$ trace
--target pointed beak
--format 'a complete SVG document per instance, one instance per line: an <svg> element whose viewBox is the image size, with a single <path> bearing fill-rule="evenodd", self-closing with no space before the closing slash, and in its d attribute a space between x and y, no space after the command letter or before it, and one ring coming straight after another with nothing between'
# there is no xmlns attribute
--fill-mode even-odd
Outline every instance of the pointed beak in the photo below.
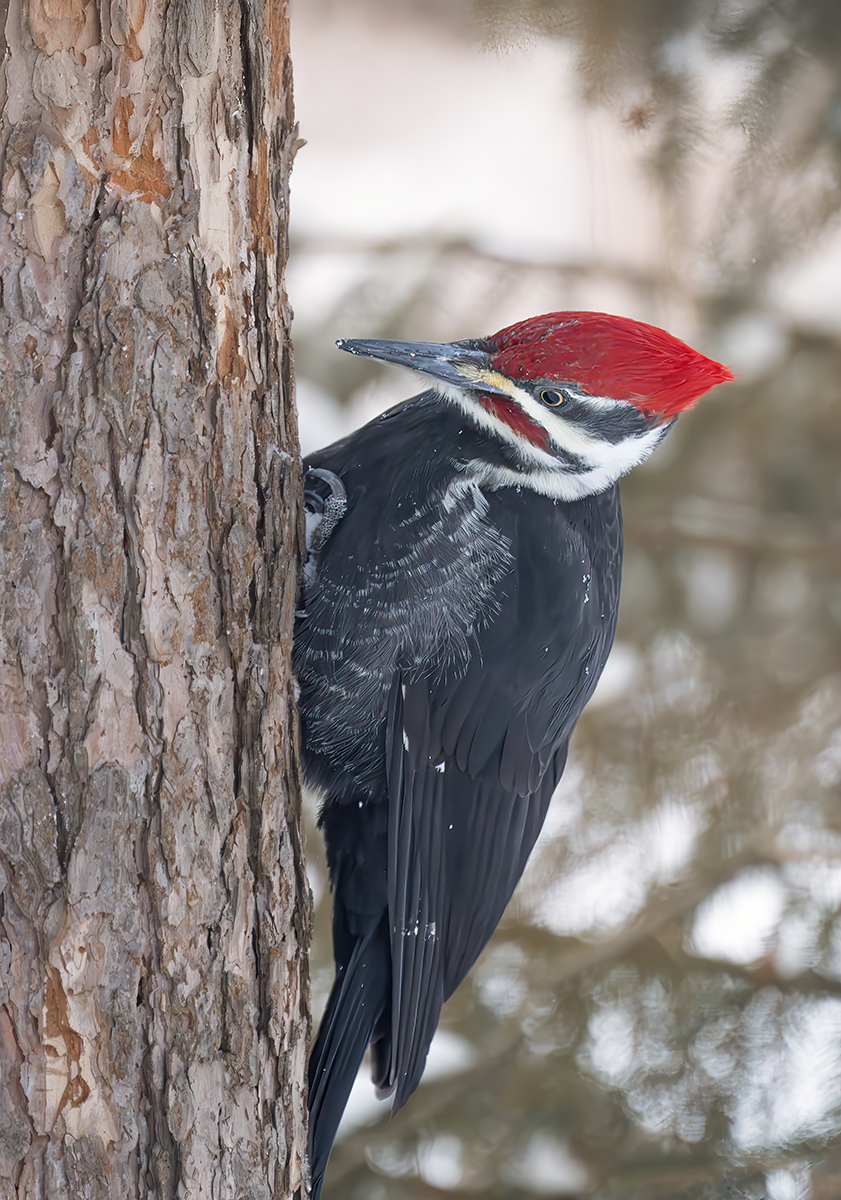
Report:
<svg viewBox="0 0 841 1200"><path fill-rule="evenodd" d="M510 388L499 386L508 382L492 368L488 353L468 344L458 343L444 344L390 340L371 340L341 339L336 342L338 348L349 353L406 367L446 384L462 389L472 388L486 392L510 396Z"/></svg>

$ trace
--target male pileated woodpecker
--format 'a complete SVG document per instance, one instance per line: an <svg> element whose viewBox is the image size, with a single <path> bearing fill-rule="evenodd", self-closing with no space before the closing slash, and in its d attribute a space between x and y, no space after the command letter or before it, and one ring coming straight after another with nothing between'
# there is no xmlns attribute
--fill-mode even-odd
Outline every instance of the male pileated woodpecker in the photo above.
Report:
<svg viewBox="0 0 841 1200"><path fill-rule="evenodd" d="M443 1003L464 978L494 930L526 864L565 764L570 735L601 674L615 634L622 551L618 477L648 456L680 412L732 373L659 329L625 318L586 312L562 312L528 319L485 339L444 344L343 340L341 350L413 368L432 379L432 389L403 402L348 437L306 459L307 559L295 638L306 777L324 796L321 818L332 888L336 978L310 1060L310 1158L314 1198L318 1197L330 1148L367 1044L371 1044L374 1085L400 1108L418 1085Z"/></svg>

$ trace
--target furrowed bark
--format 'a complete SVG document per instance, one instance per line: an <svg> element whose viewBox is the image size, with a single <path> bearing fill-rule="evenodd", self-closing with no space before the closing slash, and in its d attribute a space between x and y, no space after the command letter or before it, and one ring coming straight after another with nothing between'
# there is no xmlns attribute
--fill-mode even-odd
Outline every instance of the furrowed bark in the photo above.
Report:
<svg viewBox="0 0 841 1200"><path fill-rule="evenodd" d="M290 655L295 599L300 475L284 287L289 177L295 146L287 23L284 0L11 0L5 23L0 216L0 1166L0 1197L288 1197L303 1193L310 900L303 865Z"/></svg>

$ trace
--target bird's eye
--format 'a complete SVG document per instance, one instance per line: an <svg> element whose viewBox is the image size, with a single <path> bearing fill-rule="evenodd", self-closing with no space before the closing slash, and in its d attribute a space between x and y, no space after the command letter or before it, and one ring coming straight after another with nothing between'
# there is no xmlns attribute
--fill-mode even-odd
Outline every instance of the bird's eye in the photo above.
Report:
<svg viewBox="0 0 841 1200"><path fill-rule="evenodd" d="M554 389L545 389L540 392L540 397L543 403L551 407L559 407L564 403L565 397L563 393Z"/></svg>

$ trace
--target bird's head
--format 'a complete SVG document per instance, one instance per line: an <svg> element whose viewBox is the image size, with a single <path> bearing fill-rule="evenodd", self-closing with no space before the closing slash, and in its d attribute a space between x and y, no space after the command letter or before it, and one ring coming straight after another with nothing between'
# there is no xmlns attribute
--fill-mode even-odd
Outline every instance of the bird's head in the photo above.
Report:
<svg viewBox="0 0 841 1200"><path fill-rule="evenodd" d="M594 312L560 312L532 318L508 327L487 338L440 344L379 340L340 340L337 345L347 352L406 366L431 378L438 393L452 401L508 451L509 465L494 467L496 486L518 483L559 498L572 499L601 491L648 455L677 416L712 387L733 378L732 373L659 328L624 317Z"/></svg>

